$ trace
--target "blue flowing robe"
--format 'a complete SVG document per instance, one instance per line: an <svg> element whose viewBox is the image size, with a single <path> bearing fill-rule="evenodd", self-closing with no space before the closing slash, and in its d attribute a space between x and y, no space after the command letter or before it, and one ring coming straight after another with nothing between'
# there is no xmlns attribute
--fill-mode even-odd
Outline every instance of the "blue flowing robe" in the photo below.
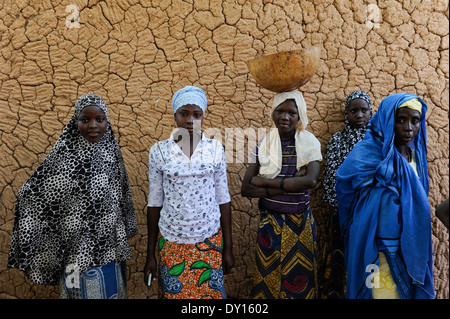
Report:
<svg viewBox="0 0 450 319"><path fill-rule="evenodd" d="M357 143L337 172L336 190L339 204L339 218L344 239L347 273L347 298L372 298L372 289L367 280L370 275L370 265L379 265L378 254L382 250L386 255L392 275L402 298L428 299L434 297L432 266L432 244L430 206L428 200L428 169L426 157L426 126L425 115L427 108L425 102L412 93L398 93L385 98L380 105L378 111L371 119L364 140ZM401 104L416 97L423 104L419 131L410 145L414 150L419 178L407 160L403 158L394 145L394 127L396 111Z"/></svg>

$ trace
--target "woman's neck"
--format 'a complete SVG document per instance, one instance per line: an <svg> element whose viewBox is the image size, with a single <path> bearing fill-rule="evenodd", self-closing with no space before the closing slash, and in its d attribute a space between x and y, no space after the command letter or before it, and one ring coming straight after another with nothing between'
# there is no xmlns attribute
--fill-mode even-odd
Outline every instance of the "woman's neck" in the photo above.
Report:
<svg viewBox="0 0 450 319"><path fill-rule="evenodd" d="M295 139L295 130L294 132L286 134L280 134L280 137L281 141L290 141L294 139Z"/></svg>
<svg viewBox="0 0 450 319"><path fill-rule="evenodd" d="M174 140L189 159L192 155L202 137L202 132L200 131L198 132L192 132L192 134L189 134L189 138L185 138L188 136L184 135L178 135L178 139L174 139Z"/></svg>
<svg viewBox="0 0 450 319"><path fill-rule="evenodd" d="M398 151L402 156L403 157L409 162L411 162L411 150L409 146L405 145L399 145L401 146L396 146L396 147Z"/></svg>

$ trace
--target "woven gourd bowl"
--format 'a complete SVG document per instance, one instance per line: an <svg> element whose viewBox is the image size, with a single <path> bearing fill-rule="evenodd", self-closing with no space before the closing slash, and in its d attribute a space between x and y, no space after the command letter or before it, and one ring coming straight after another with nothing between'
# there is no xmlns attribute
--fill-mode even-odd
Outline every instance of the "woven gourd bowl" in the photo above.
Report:
<svg viewBox="0 0 450 319"><path fill-rule="evenodd" d="M259 85L271 91L278 92L285 92L295 90L308 82L315 73L319 66L320 58L320 49L317 47L280 52L274 54L263 56L247 61L246 63L250 73Z"/></svg>

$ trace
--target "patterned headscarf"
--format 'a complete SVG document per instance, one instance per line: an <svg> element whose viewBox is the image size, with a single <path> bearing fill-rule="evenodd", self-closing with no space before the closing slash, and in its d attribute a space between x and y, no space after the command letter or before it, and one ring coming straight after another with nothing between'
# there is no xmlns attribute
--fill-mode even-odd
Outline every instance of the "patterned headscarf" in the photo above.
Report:
<svg viewBox="0 0 450 319"><path fill-rule="evenodd" d="M367 93L361 90L351 92L346 99L345 110L345 127L343 130L332 135L326 149L326 159L324 171L324 179L323 183L324 187L323 200L336 209L338 205L335 188L336 180L336 171L353 148L355 144L363 139L366 132L366 127L362 128L352 128L348 119L348 107L351 102L356 99L362 99L367 102L370 111L370 115L372 118L372 111L371 100Z"/></svg>
<svg viewBox="0 0 450 319"><path fill-rule="evenodd" d="M53 285L58 284L61 275L69 265L74 266L81 272L93 267L98 267L113 261L124 261L131 256L128 239L137 233L137 228L130 188L126 171L121 152L108 119L107 131L98 142L92 143L86 140L79 131L77 121L82 109L89 105L97 105L108 116L106 104L99 96L89 94L81 96L76 103L74 114L51 151L19 191L17 196L13 231L7 267L14 267L26 272L31 281L41 284Z"/></svg>
<svg viewBox="0 0 450 319"><path fill-rule="evenodd" d="M421 115L422 113L422 106L421 102L417 99L413 99L409 100L400 105L398 108L402 108L405 107L418 111Z"/></svg>
<svg viewBox="0 0 450 319"><path fill-rule="evenodd" d="M349 94L346 99L345 110L345 122L346 126L350 126L350 124L348 118L348 107L351 102L356 99L361 99L365 101L368 104L370 112L370 116L372 117L372 108L371 101L369 95L365 92L361 90L356 90Z"/></svg>
<svg viewBox="0 0 450 319"><path fill-rule="evenodd" d="M93 94L86 94L82 96L76 101L75 107L74 116L78 119L82 110L86 107L92 105L98 106L105 114L108 122L109 122L109 117L107 108L106 104L102 98L97 95Z"/></svg>

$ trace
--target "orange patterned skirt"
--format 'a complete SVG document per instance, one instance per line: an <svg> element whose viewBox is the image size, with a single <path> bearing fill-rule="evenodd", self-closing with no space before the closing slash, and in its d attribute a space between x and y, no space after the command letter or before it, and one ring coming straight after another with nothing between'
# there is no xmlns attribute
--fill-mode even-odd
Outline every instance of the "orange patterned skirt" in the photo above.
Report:
<svg viewBox="0 0 450 319"><path fill-rule="evenodd" d="M200 243L194 244L182 244L170 242L166 240L160 235L158 245L160 255L159 270L159 297L165 299L224 299L226 296L224 285L224 277L222 269L222 233L220 229L216 234Z"/></svg>

